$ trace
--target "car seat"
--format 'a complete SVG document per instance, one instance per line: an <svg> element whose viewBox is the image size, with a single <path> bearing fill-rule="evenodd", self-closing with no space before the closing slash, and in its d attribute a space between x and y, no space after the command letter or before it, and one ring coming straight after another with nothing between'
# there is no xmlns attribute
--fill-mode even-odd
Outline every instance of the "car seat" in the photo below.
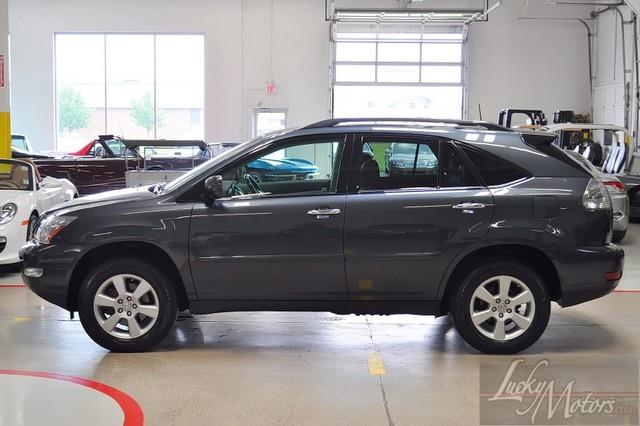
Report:
<svg viewBox="0 0 640 426"><path fill-rule="evenodd" d="M621 173L624 169L626 157L626 144L622 141L617 141L618 146L617 153L613 161L612 166L610 173L615 174Z"/></svg>
<svg viewBox="0 0 640 426"><path fill-rule="evenodd" d="M618 145L617 135L612 142L611 146L608 153L603 165L602 171L606 173L612 173L613 166L617 157L618 151L619 150Z"/></svg>
<svg viewBox="0 0 640 426"><path fill-rule="evenodd" d="M380 175L379 165L375 160L367 158L362 163L360 169L360 186L367 189L372 189L376 188Z"/></svg>

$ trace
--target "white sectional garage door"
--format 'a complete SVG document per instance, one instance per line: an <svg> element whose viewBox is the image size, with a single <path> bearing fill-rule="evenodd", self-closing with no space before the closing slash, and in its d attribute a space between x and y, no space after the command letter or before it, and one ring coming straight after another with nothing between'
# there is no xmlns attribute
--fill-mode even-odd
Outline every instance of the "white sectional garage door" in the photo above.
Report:
<svg viewBox="0 0 640 426"><path fill-rule="evenodd" d="M333 89L333 117L407 117L462 118L464 101L465 65L466 50L464 26L459 25L377 24L339 23L335 26L334 37Z"/></svg>

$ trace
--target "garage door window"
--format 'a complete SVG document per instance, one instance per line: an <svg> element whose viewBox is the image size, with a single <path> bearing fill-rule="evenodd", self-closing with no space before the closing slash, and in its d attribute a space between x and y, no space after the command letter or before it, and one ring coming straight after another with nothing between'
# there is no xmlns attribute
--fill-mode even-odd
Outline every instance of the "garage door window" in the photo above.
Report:
<svg viewBox="0 0 640 426"><path fill-rule="evenodd" d="M56 150L73 152L100 134L114 134L128 138L171 139L204 139L204 123L202 119L204 107L204 35L187 34L55 34L56 116L57 138Z"/></svg>
<svg viewBox="0 0 640 426"><path fill-rule="evenodd" d="M335 56L333 78L333 117L408 117L461 118L463 113L464 77L464 36L462 28L458 26L447 28L440 27L427 31L422 27L395 25L378 25L338 24L335 34Z"/></svg>

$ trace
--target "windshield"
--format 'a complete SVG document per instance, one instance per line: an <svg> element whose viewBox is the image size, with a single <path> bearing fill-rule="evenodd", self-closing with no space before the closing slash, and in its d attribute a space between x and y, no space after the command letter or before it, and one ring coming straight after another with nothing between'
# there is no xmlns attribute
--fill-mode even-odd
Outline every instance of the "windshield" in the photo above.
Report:
<svg viewBox="0 0 640 426"><path fill-rule="evenodd" d="M247 144L256 144L264 140L268 139L267 134L245 143L239 144L230 149L224 151L218 155L215 156L172 181L168 182L163 188L165 192L170 191L178 187L183 183L189 180L193 177L210 168L212 164L229 157L235 154L239 149Z"/></svg>
<svg viewBox="0 0 640 426"><path fill-rule="evenodd" d="M20 149L26 151L28 151L28 147L27 142L25 137L21 136L12 135L11 140L11 142L12 146Z"/></svg>
<svg viewBox="0 0 640 426"><path fill-rule="evenodd" d="M30 166L20 161L15 161L2 160L0 163L0 190L31 190L33 184L32 179L32 175Z"/></svg>

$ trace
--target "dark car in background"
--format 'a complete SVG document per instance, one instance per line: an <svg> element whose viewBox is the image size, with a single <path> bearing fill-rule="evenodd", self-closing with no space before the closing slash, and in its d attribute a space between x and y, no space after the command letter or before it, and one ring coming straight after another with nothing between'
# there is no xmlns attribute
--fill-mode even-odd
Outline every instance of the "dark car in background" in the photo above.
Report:
<svg viewBox="0 0 640 426"><path fill-rule="evenodd" d="M437 158L427 145L421 145L417 155L417 162L415 149L411 144L397 143L391 143L385 153L385 166L386 172L392 175L415 174L432 174L436 172Z"/></svg>
<svg viewBox="0 0 640 426"><path fill-rule="evenodd" d="M617 286L623 271L624 251L612 244L612 213L610 196L599 178L552 144L556 135L540 132L516 132L485 122L403 119L337 119L323 121L292 131L269 134L225 152L171 182L84 197L48 211L39 218L30 241L22 249L24 281L39 296L70 311L79 311L82 325L94 341L111 350L126 352L148 350L165 338L174 325L179 309L201 314L224 311L285 310L367 314L451 314L458 332L470 345L486 353L515 353L535 343L548 325L551 301L568 307L606 295ZM297 158L318 168L313 179L255 180L251 165L271 158ZM376 156L400 145L408 163L398 175L385 173Z"/></svg>

